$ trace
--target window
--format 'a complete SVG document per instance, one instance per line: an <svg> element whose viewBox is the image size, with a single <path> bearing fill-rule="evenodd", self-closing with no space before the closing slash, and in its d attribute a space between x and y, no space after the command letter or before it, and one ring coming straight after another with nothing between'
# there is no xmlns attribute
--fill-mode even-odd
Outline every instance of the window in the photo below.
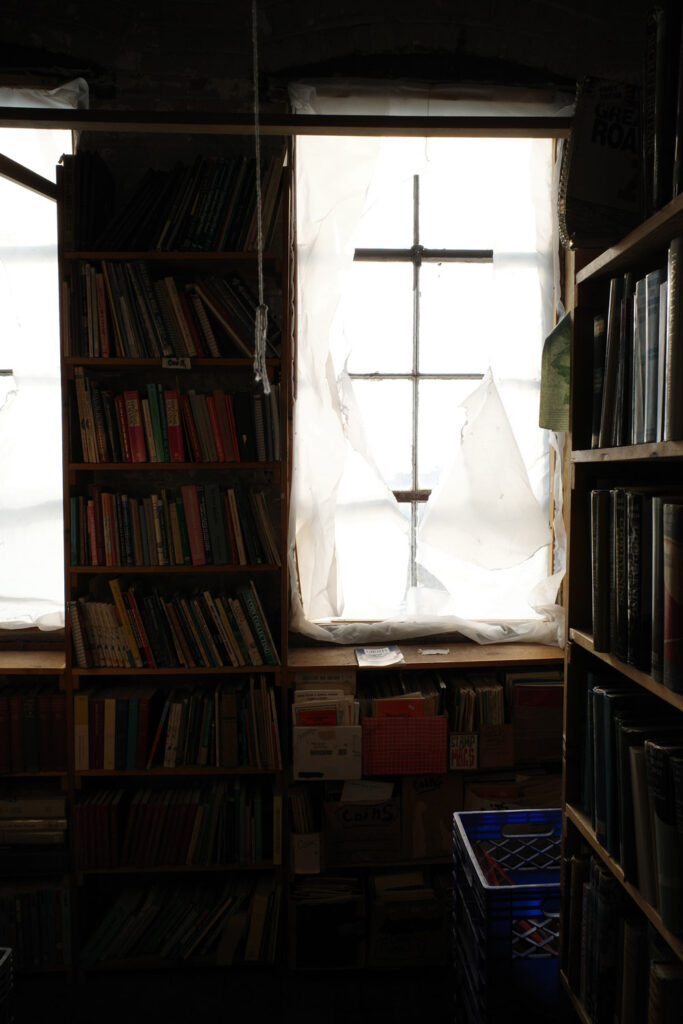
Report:
<svg viewBox="0 0 683 1024"><path fill-rule="evenodd" d="M537 427L541 352L554 315L551 197L553 144L551 139L403 139L301 136L297 140L298 337L291 551L297 587L293 595L295 628L322 638L355 641L456 629L473 620L494 621L507 639L521 632L499 624L523 620L535 639L557 638L557 619L548 610L554 603L560 576L550 575L552 535L548 525L549 449L555 439Z"/></svg>
<svg viewBox="0 0 683 1024"><path fill-rule="evenodd" d="M0 232L0 468L2 483L0 494L0 629L35 627L54 630L64 626L61 404L60 380L56 202L7 178L0 178L1 227ZM52 183L56 178L56 166L62 154L71 151L71 133L63 130L5 129L0 129L0 153ZM75 106L84 104L88 89L81 79L53 91L0 89L0 106Z"/></svg>

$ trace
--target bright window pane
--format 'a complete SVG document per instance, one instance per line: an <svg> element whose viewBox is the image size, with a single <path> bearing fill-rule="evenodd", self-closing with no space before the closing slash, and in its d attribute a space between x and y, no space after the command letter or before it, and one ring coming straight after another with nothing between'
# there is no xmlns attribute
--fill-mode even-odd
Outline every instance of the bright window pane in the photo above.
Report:
<svg viewBox="0 0 683 1024"><path fill-rule="evenodd" d="M347 369L352 373L409 373L412 367L413 321L413 269L411 264L355 262L349 274L343 299L344 335L346 342L351 344L351 352Z"/></svg>
<svg viewBox="0 0 683 1024"><path fill-rule="evenodd" d="M420 270L420 356L419 369L421 373L483 373L488 366L492 323L490 312L490 295L493 270L491 264L423 264Z"/></svg>
<svg viewBox="0 0 683 1024"><path fill-rule="evenodd" d="M426 380L419 383L418 456L418 488L423 489L433 489L437 484L444 468L450 465L460 445L461 430L465 422L465 412L459 407L465 398L479 385L480 381L442 381Z"/></svg>
<svg viewBox="0 0 683 1024"><path fill-rule="evenodd" d="M411 488L412 414L412 385L406 381L361 381L354 381L354 387L370 450L378 468L388 487L393 490Z"/></svg>

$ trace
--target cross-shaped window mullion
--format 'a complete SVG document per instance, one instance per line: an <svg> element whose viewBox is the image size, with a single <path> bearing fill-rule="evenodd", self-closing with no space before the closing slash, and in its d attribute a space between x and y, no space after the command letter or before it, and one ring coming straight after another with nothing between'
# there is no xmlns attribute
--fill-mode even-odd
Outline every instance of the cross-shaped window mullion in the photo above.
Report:
<svg viewBox="0 0 683 1024"><path fill-rule="evenodd" d="M411 586L416 586L416 547L418 503L427 501L432 491L419 488L418 445L419 413L419 381L429 379L481 379L484 374L421 374L419 370L420 350L420 268L423 263L491 263L493 259L493 250L461 249L440 249L426 248L420 244L419 217L420 210L419 195L419 175L413 177L413 245L409 248L359 248L354 251L354 262L410 262L413 266L413 335L412 368L411 373L350 373L349 378L371 380L405 379L412 381L412 447L411 490L393 491L397 501L411 504L410 530L411 568L410 572Z"/></svg>

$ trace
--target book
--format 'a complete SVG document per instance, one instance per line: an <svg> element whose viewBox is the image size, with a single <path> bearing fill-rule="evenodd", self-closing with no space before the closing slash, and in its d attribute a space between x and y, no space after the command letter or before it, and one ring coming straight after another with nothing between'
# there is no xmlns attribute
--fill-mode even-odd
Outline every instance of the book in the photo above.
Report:
<svg viewBox="0 0 683 1024"><path fill-rule="evenodd" d="M680 599L680 587L681 557L683 538L683 506L664 502L662 506L662 526L663 570L662 575L663 595L662 656L662 684L679 692L683 687L683 610Z"/></svg>

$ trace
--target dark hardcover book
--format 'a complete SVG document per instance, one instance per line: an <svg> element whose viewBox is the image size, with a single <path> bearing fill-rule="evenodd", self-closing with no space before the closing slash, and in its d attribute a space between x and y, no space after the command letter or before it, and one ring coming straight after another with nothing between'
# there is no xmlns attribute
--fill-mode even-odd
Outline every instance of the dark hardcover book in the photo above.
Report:
<svg viewBox="0 0 683 1024"><path fill-rule="evenodd" d="M616 445L630 444L631 432L631 397L633 334L633 275L628 271L624 276L621 294L619 321L619 350L617 370L616 389L612 443Z"/></svg>
<svg viewBox="0 0 683 1024"><path fill-rule="evenodd" d="M651 497L638 491L625 491L626 543L626 567L627 641L626 661L630 664L645 671L649 671L651 644L651 590L652 580L651 557Z"/></svg>
<svg viewBox="0 0 683 1024"><path fill-rule="evenodd" d="M664 926L677 935L683 927L683 877L681 871L681 859L676 821L673 774L669 760L672 755L681 757L683 747L670 745L654 740L646 740L644 744L647 779L654 822L656 870L659 912Z"/></svg>
<svg viewBox="0 0 683 1024"><path fill-rule="evenodd" d="M604 314L594 316L593 327L593 392L591 448L597 448L599 444L600 421L601 415L605 362L606 328L606 320Z"/></svg>
<svg viewBox="0 0 683 1024"><path fill-rule="evenodd" d="M665 276L664 271L658 269L647 274L645 280L645 341L644 442L653 442L657 440L657 430L659 406L659 375L660 343L659 317L660 311L660 286Z"/></svg>
<svg viewBox="0 0 683 1024"><path fill-rule="evenodd" d="M592 595L592 621L594 649L601 652L611 651L610 630L610 597L611 593L610 570L610 491L603 489L591 491L591 573Z"/></svg>
<svg viewBox="0 0 683 1024"><path fill-rule="evenodd" d="M623 286L623 278L614 278L610 281L608 310L606 331L605 367L599 437L599 447L609 447L617 444L614 435L618 380L620 344L621 305Z"/></svg>
<svg viewBox="0 0 683 1024"><path fill-rule="evenodd" d="M683 607L680 596L681 590L681 562L683 555L683 505L671 504L664 501L662 513L663 571L663 619L662 660L663 664L662 681L665 686L676 691L683 691Z"/></svg>
<svg viewBox="0 0 683 1024"><path fill-rule="evenodd" d="M683 438L683 402L679 399L683 391L683 311L682 307L683 271L680 264L683 257L683 237L679 236L671 241L668 252L667 271L668 315L666 342L666 365L664 379L664 440L679 440Z"/></svg>
<svg viewBox="0 0 683 1024"><path fill-rule="evenodd" d="M610 641L611 653L622 660L626 660L628 639L627 618L627 581L625 491L621 488L615 488L610 491Z"/></svg>

